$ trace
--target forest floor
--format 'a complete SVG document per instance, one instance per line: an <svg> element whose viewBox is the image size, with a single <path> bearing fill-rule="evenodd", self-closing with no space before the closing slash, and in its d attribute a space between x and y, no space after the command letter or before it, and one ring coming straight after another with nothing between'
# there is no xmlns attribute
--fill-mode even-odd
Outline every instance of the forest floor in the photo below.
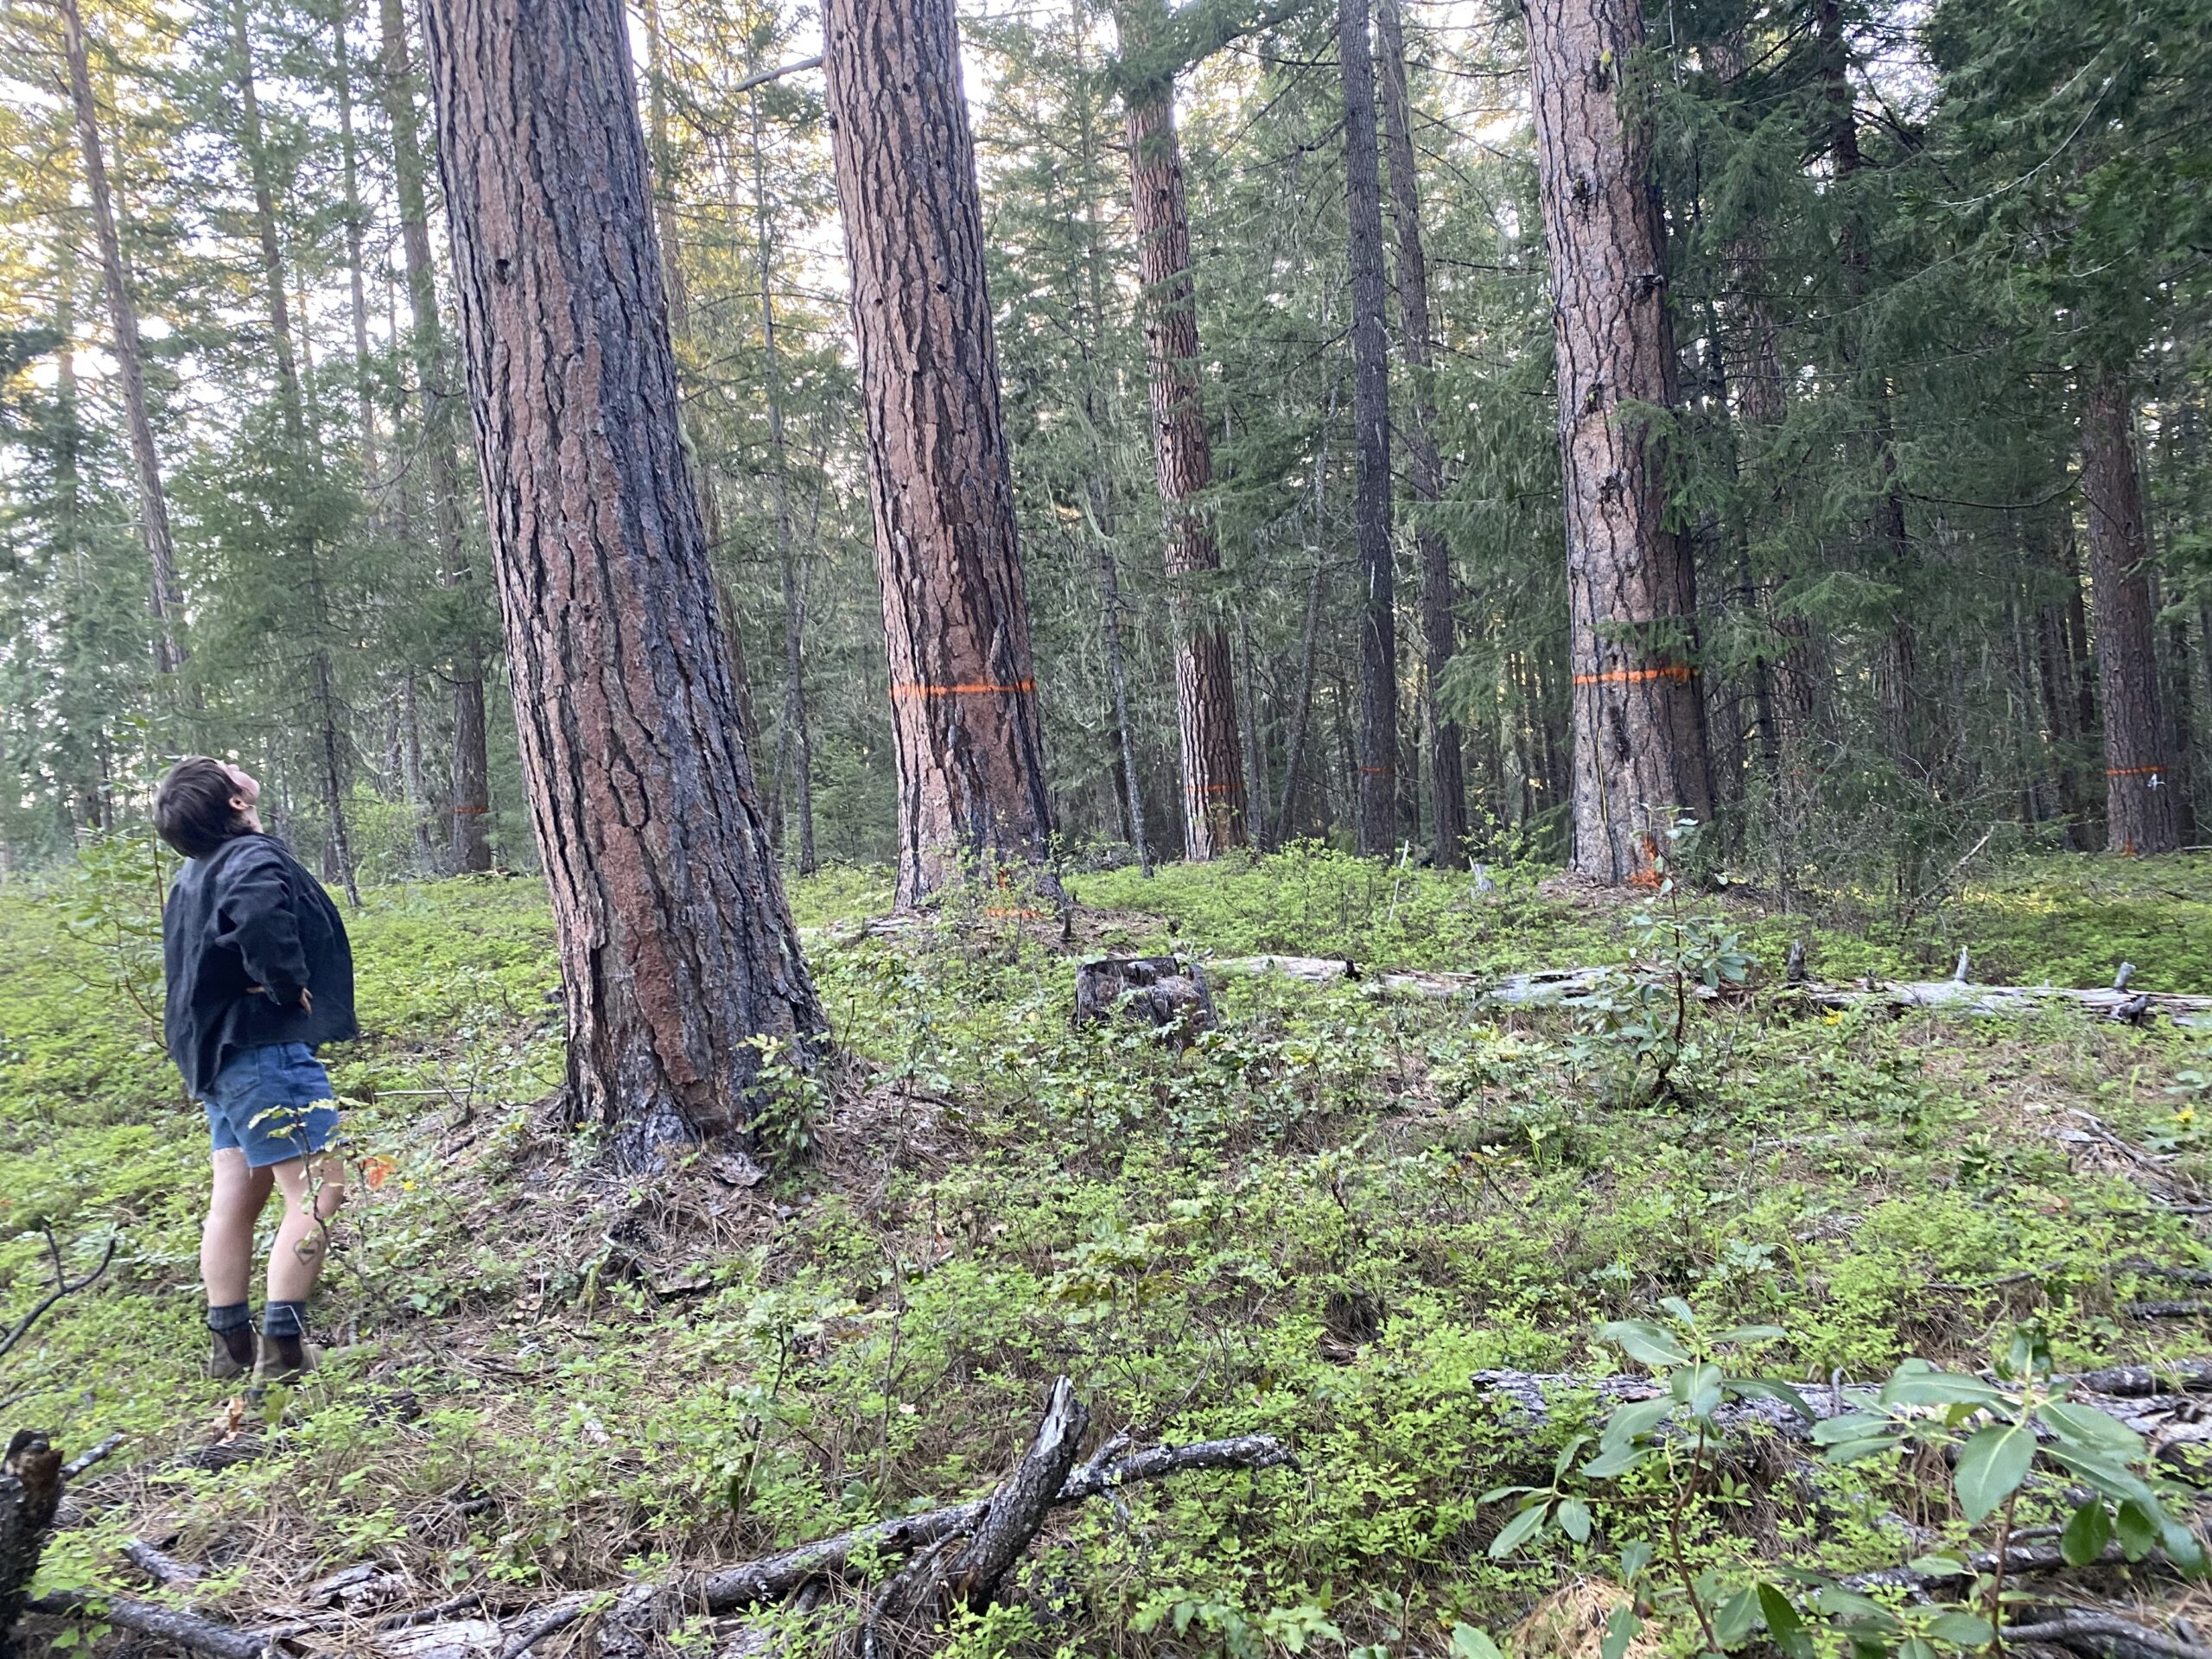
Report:
<svg viewBox="0 0 2212 1659"><path fill-rule="evenodd" d="M2212 859L2033 861L1978 880L1905 931L1838 895L1816 918L1707 895L1647 931L1649 900L1596 894L1541 870L1406 872L1309 850L1253 863L1077 878L1075 925L963 909L887 938L855 925L889 907L877 874L835 871L793 888L815 974L851 1065L836 1086L792 1079L772 1128L796 1160L758 1183L704 1159L651 1181L607 1177L590 1137L551 1133L537 1109L562 1073L550 919L534 878L467 880L375 890L353 919L365 1040L332 1056L359 1178L315 1317L320 1332L360 1343L296 1389L251 1402L206 1381L195 1257L205 1133L156 1043L144 892L113 864L0 900L0 1317L11 1324L47 1284L43 1223L80 1268L120 1241L105 1280L60 1305L0 1367L5 1427L36 1425L72 1451L120 1433L124 1448L78 1485L40 1584L171 1601L245 1626L298 1622L300 1651L418 1655L378 1619L474 1590L510 1622L565 1592L747 1556L990 1489L1028 1443L1054 1376L1070 1376L1094 1426L1151 1442L1271 1432L1294 1449L1296 1469L1188 1474L1058 1511L1009 1596L950 1631L959 1654L1401 1652L1487 1659L1487 1643L1584 1656L1643 1541L1699 1573L1711 1599L1783 1567L1849 1574L1980 1541L1924 1457L1821 1465L1810 1447L1691 1474L1565 1475L1554 1526L1494 1559L1522 1485L1548 1488L1561 1449L1604 1416L1587 1394L1532 1423L1476 1376L1492 1368L1599 1376L1633 1368L1596 1331L1609 1319L1764 1327L1738 1341L1762 1376L1878 1381L1911 1356L1965 1371L1987 1368L2025 1323L2060 1370L2212 1353L2203 1313L2146 1319L2132 1305L2188 1297L2156 1268L2212 1268L2196 1195L2212 1190L2212 1032L2107 1025L2062 1008L2024 1020L1797 1009L1775 988L1793 940L1818 978L1947 977L1962 945L1979 980L2106 986L2124 957L2139 989L2212 992ZM1756 963L1748 993L1694 1005L1669 1090L1654 1097L1649 1040L1619 1010L1509 1010L1258 975L1216 975L1220 1028L1179 1054L1132 1027L1071 1027L1073 961L1093 950L1285 952L1483 973L1624 962L1660 938L1717 962L1732 937ZM2082 1574L2082 1595L2170 1618L2197 1595L2144 1570ZM1685 1604L1654 1592L1637 1652L1706 1646ZM761 1626L695 1615L670 1634L679 1649L757 1652ZM2064 1521L2063 1478L2038 1474L2009 1520L2021 1529ZM161 1592L121 1552L137 1538L205 1573ZM591 1650L589 1618L539 1651Z"/></svg>

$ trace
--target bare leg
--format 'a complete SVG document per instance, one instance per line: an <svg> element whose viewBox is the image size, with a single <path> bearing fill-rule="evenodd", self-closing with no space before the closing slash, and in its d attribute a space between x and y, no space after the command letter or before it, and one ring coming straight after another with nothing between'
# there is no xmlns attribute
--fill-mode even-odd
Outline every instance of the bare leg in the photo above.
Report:
<svg viewBox="0 0 2212 1659"><path fill-rule="evenodd" d="M243 1303L248 1300L255 1226L275 1184L271 1169L249 1169L243 1151L232 1147L213 1152L213 1192L204 1230L200 1255L201 1273L209 1306L218 1307Z"/></svg>
<svg viewBox="0 0 2212 1659"><path fill-rule="evenodd" d="M324 1262L328 1224L346 1198L343 1162L334 1154L323 1154L312 1159L292 1159L268 1169L284 1196L284 1215L271 1250L268 1273L269 1302L304 1302L309 1298Z"/></svg>

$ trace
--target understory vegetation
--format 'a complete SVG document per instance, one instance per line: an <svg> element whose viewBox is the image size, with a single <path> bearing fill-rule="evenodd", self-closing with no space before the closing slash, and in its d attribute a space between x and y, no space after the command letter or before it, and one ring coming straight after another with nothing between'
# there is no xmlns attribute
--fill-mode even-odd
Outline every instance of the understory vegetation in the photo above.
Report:
<svg viewBox="0 0 2212 1659"><path fill-rule="evenodd" d="M493 1610L753 1554L991 1489L1026 1445L1053 1376L1069 1375L1100 1433L1173 1441L1267 1431L1294 1448L1296 1468L1190 1474L1060 1511L1007 1599L951 1630L954 1652L1491 1654L1698 1651L1758 1638L1807 1655L1848 1639L1915 1658L1983 1645L1999 1593L1944 1560L2041 1527L2186 1565L2188 1499L2107 1435L2089 1473L1967 1439L1991 1399L1965 1392L1813 1446L1606 1422L1611 1404L1570 1384L1534 1420L1481 1374L1668 1375L1687 1413L1709 1415L1741 1378L1877 1383L1916 1357L2015 1401L2050 1374L2202 1354L2205 1313L2139 1317L2212 1262L2189 1203L2211 1172L2212 1029L2100 1023L2069 1009L2022 1021L1809 1007L1781 987L1793 942L1816 980L1948 977L1962 947L1980 980L2099 986L2212 992L2212 860L2024 861L1974 879L1906 925L1844 893L1787 914L1719 892L1601 894L1536 868L1404 870L1321 851L1077 879L1066 916L957 901L904 931L857 926L887 908L887 877L842 868L795 884L794 904L843 1058L815 1074L772 1067L761 1173L715 1156L626 1184L544 1110L564 1071L551 923L537 882L496 876L366 889L354 929L365 1039L334 1056L356 1173L317 1327L353 1347L298 1388L250 1401L207 1381L194 1250L207 1174L204 1130L158 1045L149 846L124 842L0 904L0 1308L10 1325L46 1293L48 1227L73 1272L118 1246L105 1279L57 1306L0 1369L11 1416L73 1449L125 1435L46 1552L42 1586L171 1597L249 1624L324 1610L318 1580L372 1561L384 1588L316 1642L367 1652L372 1614L480 1590ZM1656 1062L1630 974L1579 1008L1518 1009L1378 991L1368 967L1503 972L1653 958L1715 983ZM1072 965L1086 954L1173 949L1211 957L1220 1025L1180 1052L1136 1025L1071 1026ZM1264 951L1351 957L1363 974L1324 988L1224 964ZM1920 1608L1836 1579L1910 1562L1955 1587ZM120 1551L134 1537L206 1569L196 1586L155 1592ZM2145 1567L2082 1575L2115 1605L2193 1594ZM701 1615L674 1637L709 1651L728 1633ZM1955 1478L1932 1445L1960 1424Z"/></svg>

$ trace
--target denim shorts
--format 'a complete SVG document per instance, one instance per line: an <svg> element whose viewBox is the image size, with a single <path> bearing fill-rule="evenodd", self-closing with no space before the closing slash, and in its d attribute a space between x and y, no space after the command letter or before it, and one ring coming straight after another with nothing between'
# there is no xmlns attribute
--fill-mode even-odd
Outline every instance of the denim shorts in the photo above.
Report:
<svg viewBox="0 0 2212 1659"><path fill-rule="evenodd" d="M250 1047L232 1057L216 1078L205 1103L213 1150L242 1149L250 1167L258 1168L323 1152L334 1138L340 1120L328 1073L306 1045L292 1043Z"/></svg>

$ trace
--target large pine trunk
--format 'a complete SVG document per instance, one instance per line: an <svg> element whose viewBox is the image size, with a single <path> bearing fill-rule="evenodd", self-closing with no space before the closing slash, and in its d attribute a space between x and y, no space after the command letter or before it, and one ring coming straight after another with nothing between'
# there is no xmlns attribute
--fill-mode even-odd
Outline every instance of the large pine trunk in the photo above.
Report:
<svg viewBox="0 0 2212 1659"><path fill-rule="evenodd" d="M1374 74L1367 0L1338 0L1338 34L1343 86L1357 464L1355 513L1361 575L1357 843L1362 853L1387 855L1396 845L1398 758L1395 583L1391 524L1390 420L1385 315L1388 301L1381 207Z"/></svg>
<svg viewBox="0 0 2212 1659"><path fill-rule="evenodd" d="M458 435L431 260L424 177L403 0L379 0L384 101L394 154L394 180L410 307L410 353L414 379L423 400L419 440L428 480L433 537L442 584L459 588L467 582L459 480L454 462ZM449 855L461 871L480 872L490 869L487 738L481 645L472 637L464 638L450 668L454 739Z"/></svg>
<svg viewBox="0 0 2212 1659"><path fill-rule="evenodd" d="M1703 702L1698 692L1694 578L1688 552L1669 524L1661 445L1646 422L1624 405L1672 406L1675 353L1647 118L1625 105L1621 78L1643 46L1642 16L1633 0L1533 0L1528 10L1541 191L1552 280L1571 613L1573 869L1611 883L1648 874L1673 810L1709 821L1712 808Z"/></svg>
<svg viewBox="0 0 2212 1659"><path fill-rule="evenodd" d="M556 917L569 1033L570 1105L577 1118L607 1124L620 1162L650 1169L669 1143L741 1133L760 1110L760 1037L810 1050L824 1025L778 875L746 746L694 480L678 428L677 385L621 0L434 0L423 9L467 372L531 807Z"/></svg>
<svg viewBox="0 0 2212 1659"><path fill-rule="evenodd" d="M2088 521L2099 696L2103 717L2109 850L2132 856L2171 852L2180 845L2166 728L2161 711L2148 571L2149 537L2133 433L2132 396L2125 372L2107 372L2090 385L2082 419L2082 489Z"/></svg>
<svg viewBox="0 0 2212 1659"><path fill-rule="evenodd" d="M899 785L899 904L914 906L958 877L963 863L1032 867L1041 887L1057 891L1046 861L1052 825L983 255L982 216L950 0L893 5L832 0L824 7L825 73L838 198L850 273Z"/></svg>
<svg viewBox="0 0 2212 1659"><path fill-rule="evenodd" d="M137 312L114 213L78 0L59 0L69 86L93 222L101 255L103 280L139 499L141 533L149 567L149 607L156 671L172 676L187 660L182 632L182 603L175 572L173 537L145 389Z"/></svg>
<svg viewBox="0 0 2212 1659"><path fill-rule="evenodd" d="M1403 351L1411 373L1411 417L1403 433L1414 501L1421 513L1415 537L1421 574L1421 607L1427 671L1424 689L1429 731L1433 855L1439 868L1462 865L1466 860L1467 815L1460 727L1443 711L1439 685L1458 646L1453 582L1448 548L1428 512L1443 495L1443 474L1435 437L1437 420L1433 389L1433 347L1408 82L1400 0L1379 0L1376 14L1383 125L1398 251L1397 281Z"/></svg>
<svg viewBox="0 0 2212 1659"><path fill-rule="evenodd" d="M1226 630L1198 584L1220 566L1215 529L1200 497L1211 482L1211 451L1204 418L1198 368L1198 343L1186 200L1171 79L1161 78L1128 89L1125 102L1134 226L1137 240L1158 486L1168 523L1165 563L1176 628L1175 662L1184 792L1185 857L1202 861L1249 842L1249 830L1231 658ZM1166 10L1158 0L1136 0L1116 10L1124 59L1147 40Z"/></svg>

